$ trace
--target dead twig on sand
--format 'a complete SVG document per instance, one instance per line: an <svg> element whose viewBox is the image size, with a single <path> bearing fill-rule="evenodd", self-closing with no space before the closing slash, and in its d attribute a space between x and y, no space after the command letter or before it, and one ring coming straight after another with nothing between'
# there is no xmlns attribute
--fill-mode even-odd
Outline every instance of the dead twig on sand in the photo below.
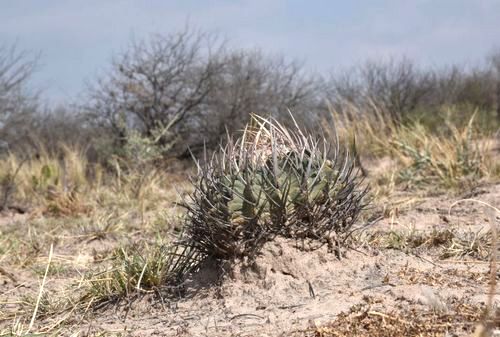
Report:
<svg viewBox="0 0 500 337"><path fill-rule="evenodd" d="M11 280L15 285L18 285L18 281L14 275L6 270L2 267L0 267L0 274L4 275L5 276Z"/></svg>

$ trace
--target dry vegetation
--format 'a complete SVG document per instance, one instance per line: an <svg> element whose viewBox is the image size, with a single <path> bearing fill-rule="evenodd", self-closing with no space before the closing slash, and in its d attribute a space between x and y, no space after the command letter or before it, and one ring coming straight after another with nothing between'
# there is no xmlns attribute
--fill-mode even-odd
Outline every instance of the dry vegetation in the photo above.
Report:
<svg viewBox="0 0 500 337"><path fill-rule="evenodd" d="M154 169L138 171L132 168L123 169L117 161L113 172L107 171L97 165L90 165L79 150L64 147L64 157L55 159L45 154L24 161L12 154L2 161L3 180L14 186L9 197L9 206L2 218L0 254L2 285L1 321L3 334L46 333L56 335L79 331L80 335L113 335L112 330L92 325L103 313L111 318L118 307L125 325L128 310L133 314L135 301L146 301L155 308L163 307L166 316L178 297L191 296L188 286L167 282L190 270L178 256L201 261L196 253L174 244L182 229L184 211L175 203L183 201L182 194L192 192L187 176ZM479 226L461 225L455 209L436 212L439 220L430 226L408 222L406 216L429 216L419 207L431 198L457 200L463 197L482 196L498 180L498 149L494 148L494 135L480 133L472 120L464 126L447 125L453 137L446 138L427 131L418 124L392 129L386 140L374 133L378 128L357 121L356 127L358 147L373 145L370 156L359 154L372 188L373 207L365 212L360 224L383 218L378 224L351 236L348 241L350 248L366 252L396 250L412 256L424 256L438 264L456 261L467 263L488 262L492 257L492 233L489 225L497 221L494 215ZM487 308L479 302L470 302L464 297L456 299L445 312L432 312L405 304L384 308L382 299L375 310L370 303L355 305L333 321L293 333L297 335L329 336L370 335L443 335L446 331L471 332L477 323L498 324L483 318ZM429 284L461 287L460 277L430 274L413 266L397 274L398 282L405 281L415 284ZM481 214L480 206L475 211L465 207L457 210L466 214L464 218ZM487 292L487 281L475 286L477 293ZM400 144L407 144L414 149L413 155L401 150ZM391 165L378 172L377 166L389 160ZM339 125L339 134L354 131ZM494 205L499 200L497 195L490 202ZM15 215L17 209L27 213ZM437 226L445 220L446 226ZM360 130L363 125L371 129ZM478 271L483 278L488 275Z"/></svg>
<svg viewBox="0 0 500 337"><path fill-rule="evenodd" d="M35 109L37 98L27 93L22 85L35 63L13 49L0 58L0 140L6 139L10 148L0 154L0 336L144 336L155 335L188 336L467 336L488 336L499 331L497 275L497 228L500 217L500 152L497 103L492 101L498 57L490 70L434 72L419 71L408 60L386 64L369 63L357 70L357 78L337 77L327 80L305 75L298 64L252 52L227 50L222 42L204 59L203 45L215 43L209 36L186 32L134 45L92 89L82 113L61 118L66 112L41 113ZM304 129L321 124L322 131L303 136L284 107L291 107ZM251 111L271 112L276 119L257 117L240 133ZM185 158L188 145L199 162L197 166ZM59 135L54 131L64 125L75 132ZM327 106L315 96L325 93L331 102ZM226 131L229 135L221 147L215 146ZM323 143L333 145L330 153ZM199 151L205 139L205 153Z"/></svg>

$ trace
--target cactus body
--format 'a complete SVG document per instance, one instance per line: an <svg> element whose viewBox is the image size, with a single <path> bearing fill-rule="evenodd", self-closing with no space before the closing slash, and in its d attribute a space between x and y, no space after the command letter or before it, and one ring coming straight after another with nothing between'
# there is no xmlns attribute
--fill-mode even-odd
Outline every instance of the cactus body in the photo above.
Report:
<svg viewBox="0 0 500 337"><path fill-rule="evenodd" d="M298 127L291 132L274 120L253 116L252 122L237 140L229 139L228 144L217 152L199 168L199 174L193 181L195 191L184 205L188 208L186 232L190 243L203 253L221 259L254 255L264 243L279 235L286 237L323 243L332 235L341 236L348 233L364 206L365 189L361 188L359 174L355 171L353 162L347 154L341 154L337 143L329 147L324 140L305 135Z"/></svg>

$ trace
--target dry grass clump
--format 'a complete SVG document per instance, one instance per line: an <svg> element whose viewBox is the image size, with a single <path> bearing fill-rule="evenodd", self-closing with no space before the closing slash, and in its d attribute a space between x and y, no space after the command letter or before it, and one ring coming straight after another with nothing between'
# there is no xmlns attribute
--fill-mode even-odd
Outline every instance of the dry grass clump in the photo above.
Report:
<svg viewBox="0 0 500 337"><path fill-rule="evenodd" d="M449 121L445 122L446 130L441 134L434 134L422 124L417 123L399 128L391 141L393 154L401 164L402 168L399 173L399 180L410 188L422 186L426 187L438 185L446 189L462 187L468 182L473 183L484 177L489 176L494 163L488 155L488 144L479 144L479 137L473 129L474 115L465 127L459 129Z"/></svg>
<svg viewBox="0 0 500 337"><path fill-rule="evenodd" d="M370 247L378 247L384 249L392 249L405 251L423 247L426 248L442 247L450 244L457 234L453 230L448 228L440 230L436 229L429 231L417 231L411 228L406 230L377 231L366 234L362 234L358 239L359 242Z"/></svg>
<svg viewBox="0 0 500 337"><path fill-rule="evenodd" d="M145 214L151 210L163 208L162 202L175 200L178 195L171 184L176 184L181 191L186 184L184 176L161 171L150 162L142 163L138 165L127 164L123 158L110 158L110 166L106 171L101 165L89 163L83 150L66 146L61 146L61 153L57 156L44 152L25 158L12 154L0 158L0 209L10 209L24 213L40 214L53 217L67 217L90 216L93 212L105 209L135 209L144 220Z"/></svg>
<svg viewBox="0 0 500 337"><path fill-rule="evenodd" d="M417 231L411 228L407 230L377 231L369 233L363 233L355 238L355 244L370 247L376 247L384 249L391 249L409 252L419 249L424 249L428 250L435 249L438 256L442 259L454 258L461 259L467 258L486 261L491 257L492 238L492 234L490 230L486 231L480 230L476 232L472 231L465 232L452 228L434 229L430 231Z"/></svg>
<svg viewBox="0 0 500 337"><path fill-rule="evenodd" d="M135 297L150 293L161 295L165 293L170 294L176 291L186 275L196 269L200 262L200 254L194 250L180 245L164 244L138 244L117 249L111 255L111 266L103 271L89 274L84 281L88 287L82 300L97 306L101 306L113 303L117 303L124 299L131 300Z"/></svg>
<svg viewBox="0 0 500 337"><path fill-rule="evenodd" d="M450 258L450 257L463 259L466 258L472 258L482 260L487 260L491 257L492 251L492 230L487 230L485 231L481 230L477 232L471 231L455 235L444 249L440 258Z"/></svg>
<svg viewBox="0 0 500 337"><path fill-rule="evenodd" d="M493 133L477 127L475 121L476 112L472 112L466 124L457 122L450 111L445 113L441 124L431 126L424 124L417 120L404 123L397 123L374 104L371 115L358 110L354 107L341 113L332 110L332 118L336 121L339 134L344 138L356 143L362 161L377 158L390 157L395 163L391 170L395 177L395 183L414 190L421 188L434 188L439 187L442 191L451 190L456 190L476 184L481 179L486 178L495 179L499 177L500 166L494 158L493 150L495 137Z"/></svg>
<svg viewBox="0 0 500 337"><path fill-rule="evenodd" d="M0 161L0 181L3 181L3 191L5 195L5 208L17 204L42 207L42 212L57 215L63 215L85 213L90 209L79 196L90 190L90 186L87 174L90 168L84 153L79 149L62 146L60 159L45 152L41 152L30 157L20 158L12 153Z"/></svg>

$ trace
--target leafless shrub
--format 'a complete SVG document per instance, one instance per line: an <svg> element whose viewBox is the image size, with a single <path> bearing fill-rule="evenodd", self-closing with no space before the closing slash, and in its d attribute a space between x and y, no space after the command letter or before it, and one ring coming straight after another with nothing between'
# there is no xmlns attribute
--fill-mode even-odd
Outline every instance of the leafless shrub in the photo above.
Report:
<svg viewBox="0 0 500 337"><path fill-rule="evenodd" d="M111 72L105 77L101 78L95 86L90 89L90 104L86 107L90 115L98 124L111 130L119 143L123 144L127 137L127 130L132 129L139 130L150 137L156 129L169 125L173 132L166 135L160 141L161 145L182 142L181 137L186 134L191 116L200 114L206 104L206 98L213 89L216 77L222 68L219 55L224 44L211 35L185 30L168 36L154 35L147 41L133 42L127 51L113 61Z"/></svg>
<svg viewBox="0 0 500 337"><path fill-rule="evenodd" d="M11 46L4 45L0 47L0 146L6 149L12 148L18 146L23 139L29 133L31 118L36 111L37 105L36 95L28 91L27 84L37 65L37 58L24 51L20 51L15 45Z"/></svg>
<svg viewBox="0 0 500 337"><path fill-rule="evenodd" d="M371 111L372 102L376 102L377 106L383 108L396 121L401 121L408 112L416 109L426 96L432 92L433 77L431 73L421 72L412 61L406 58L399 60L392 59L386 62L369 61L362 65L352 69L347 73L335 76L330 80L330 94L332 102L338 106L335 108L342 108L342 104L353 104L359 106L363 106L366 110Z"/></svg>
<svg viewBox="0 0 500 337"><path fill-rule="evenodd" d="M239 129L248 121L250 113L268 114L277 117L289 109L307 111L317 107L318 101L319 78L307 75L300 63L277 56L267 56L260 51L230 50L219 37L187 29L181 32L164 36L154 35L148 41L134 42L127 51L113 62L111 72L90 89L90 102L86 108L93 120L113 133L119 146L123 146L127 139L129 130L136 130L148 137L153 135L155 129L169 127L169 132L161 138L160 146L170 145L175 155L189 154L187 147L195 151L204 147L218 144L220 136Z"/></svg>
<svg viewBox="0 0 500 337"><path fill-rule="evenodd" d="M492 57L492 66L470 67L454 65L450 67L436 68L422 68L408 58L396 59L391 59L387 61L369 61L342 73L333 74L328 83L328 97L335 111L347 112L356 110L371 114L381 112L389 116L397 123L406 122L425 117L435 123L436 115L443 115L443 107L467 107L466 111L473 111L476 107L484 115L488 117L495 108L496 96L496 75L494 57ZM458 116L465 123L469 120L470 116Z"/></svg>

